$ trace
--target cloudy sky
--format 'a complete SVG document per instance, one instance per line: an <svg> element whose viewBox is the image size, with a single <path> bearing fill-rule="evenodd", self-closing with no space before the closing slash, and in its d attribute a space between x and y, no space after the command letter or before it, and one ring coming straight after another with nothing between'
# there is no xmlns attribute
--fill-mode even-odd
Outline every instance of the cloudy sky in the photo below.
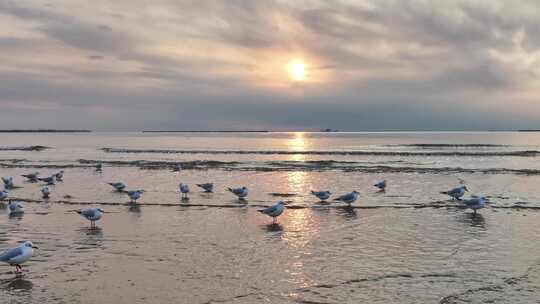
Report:
<svg viewBox="0 0 540 304"><path fill-rule="evenodd" d="M540 128L540 4L536 1L478 0L474 1L380 0L334 1L172 0L56 1L0 0L0 128L85 128L97 130L185 129L242 129L313 130L324 128L347 130L463 130Z"/></svg>

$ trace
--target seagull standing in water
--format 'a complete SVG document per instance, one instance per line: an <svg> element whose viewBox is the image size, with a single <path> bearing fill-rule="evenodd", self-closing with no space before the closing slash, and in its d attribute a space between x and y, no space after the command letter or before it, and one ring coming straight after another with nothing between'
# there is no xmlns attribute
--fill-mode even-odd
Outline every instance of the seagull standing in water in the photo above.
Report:
<svg viewBox="0 0 540 304"><path fill-rule="evenodd" d="M345 203L349 205L349 206L357 200L359 194L360 193L355 190L351 192L343 195L335 199L336 201L340 201Z"/></svg>
<svg viewBox="0 0 540 304"><path fill-rule="evenodd" d="M62 170L58 172L52 175L55 177L56 181L63 181L64 170Z"/></svg>
<svg viewBox="0 0 540 304"><path fill-rule="evenodd" d="M37 178L41 181L46 183L46 185L55 185L55 178L56 176L54 174L48 177L42 178Z"/></svg>
<svg viewBox="0 0 540 304"><path fill-rule="evenodd" d="M246 186L239 188L228 188L226 189L235 195L240 199L244 199L248 194L248 190Z"/></svg>
<svg viewBox="0 0 540 304"><path fill-rule="evenodd" d="M77 213L91 222L91 227L89 228L96 228L95 222L101 219L103 213L105 213L103 209L99 208L85 208L87 209L76 210Z"/></svg>
<svg viewBox="0 0 540 304"><path fill-rule="evenodd" d="M2 180L4 184L4 189L12 189L14 188L13 177L2 177Z"/></svg>
<svg viewBox="0 0 540 304"><path fill-rule="evenodd" d="M208 193L212 193L213 191L213 185L214 187L213 183L205 183L201 184L198 184L196 185L204 190L204 192Z"/></svg>
<svg viewBox="0 0 540 304"><path fill-rule="evenodd" d="M331 195L331 192L329 191L311 191L311 194L315 196L321 200L323 202L327 200Z"/></svg>
<svg viewBox="0 0 540 304"><path fill-rule="evenodd" d="M114 189L115 188L116 191L121 192L128 186L125 183L121 182L112 182L107 184L111 185Z"/></svg>
<svg viewBox="0 0 540 304"><path fill-rule="evenodd" d="M276 204L270 207L263 209L257 211L264 214L265 214L273 218L273 223L275 224L277 220L277 217L281 215L283 212L285 208L285 202L281 201Z"/></svg>
<svg viewBox="0 0 540 304"><path fill-rule="evenodd" d="M127 191L127 194L131 200L132 203L136 203L136 202L141 196L143 192L144 194L144 190L130 190L132 191Z"/></svg>
<svg viewBox="0 0 540 304"><path fill-rule="evenodd" d="M28 182L37 182L38 180L39 172L34 172L36 173L25 174L21 175L21 176L26 178Z"/></svg>
<svg viewBox="0 0 540 304"><path fill-rule="evenodd" d="M42 188L41 187L42 198L44 199L48 199L50 195L50 189L46 186Z"/></svg>
<svg viewBox="0 0 540 304"><path fill-rule="evenodd" d="M443 194L445 194L450 196L454 200L460 200L463 195L464 197L465 191L468 191L467 187L464 185L465 186L461 186L448 191L444 191L440 193Z"/></svg>
<svg viewBox="0 0 540 304"><path fill-rule="evenodd" d="M474 211L474 214L476 214L478 209L480 209L484 208L486 203L488 203L487 199L483 196L479 197L474 196L471 198L463 201L463 204Z"/></svg>
<svg viewBox="0 0 540 304"><path fill-rule="evenodd" d="M7 250L0 255L0 261L16 267L16 274L21 276L22 272L22 268L21 264L22 264L29 260L33 255L33 249L38 249L38 247L34 246L32 242L27 241L22 244L16 247Z"/></svg>
<svg viewBox="0 0 540 304"><path fill-rule="evenodd" d="M378 188L379 188L380 193L381 192L385 192L385 191L387 184L386 180L384 180L379 182L373 185Z"/></svg>
<svg viewBox="0 0 540 304"><path fill-rule="evenodd" d="M12 201L10 201L8 205L10 215L11 214L15 214L13 215L25 213L24 212L24 208L22 204L18 202Z"/></svg>
<svg viewBox="0 0 540 304"><path fill-rule="evenodd" d="M6 190L2 190L1 192L0 190L0 201L2 201L8 198L9 194L10 193Z"/></svg>
<svg viewBox="0 0 540 304"><path fill-rule="evenodd" d="M182 199L188 199L189 187L187 184L180 183L179 185L179 189L181 193Z"/></svg>

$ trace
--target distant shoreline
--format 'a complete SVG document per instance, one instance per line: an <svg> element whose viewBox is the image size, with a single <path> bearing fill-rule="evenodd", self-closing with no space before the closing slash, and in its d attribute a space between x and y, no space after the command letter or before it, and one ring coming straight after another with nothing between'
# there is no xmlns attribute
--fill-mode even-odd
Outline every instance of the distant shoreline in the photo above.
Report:
<svg viewBox="0 0 540 304"><path fill-rule="evenodd" d="M65 130L45 129L30 129L26 130L22 129L14 129L12 130L0 130L0 133L88 133L93 132L90 130Z"/></svg>
<svg viewBox="0 0 540 304"><path fill-rule="evenodd" d="M264 130L242 130L238 131L230 130L217 131L217 130L212 131L206 130L189 130L185 131L177 130L178 131L172 130L167 130L163 131L155 130L143 130L142 133L268 133L272 131Z"/></svg>

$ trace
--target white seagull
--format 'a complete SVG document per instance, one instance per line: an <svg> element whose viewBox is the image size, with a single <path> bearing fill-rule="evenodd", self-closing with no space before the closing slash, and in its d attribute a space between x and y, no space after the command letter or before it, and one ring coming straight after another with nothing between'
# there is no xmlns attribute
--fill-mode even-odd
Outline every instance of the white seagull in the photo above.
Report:
<svg viewBox="0 0 540 304"><path fill-rule="evenodd" d="M19 275L22 273L22 268L21 264L25 263L27 261L32 257L33 253L33 248L38 249L38 247L34 246L32 242L27 241L22 244L16 247L7 250L0 255L0 261L16 267L16 274Z"/></svg>
<svg viewBox="0 0 540 304"><path fill-rule="evenodd" d="M95 222L101 219L103 213L105 213L103 209L99 208L85 208L87 209L76 210L77 213L91 222L91 227L89 228L94 228L96 227Z"/></svg>
<svg viewBox="0 0 540 304"><path fill-rule="evenodd" d="M21 176L26 178L28 182L37 182L38 180L39 172L34 172L36 173L25 174L21 175Z"/></svg>
<svg viewBox="0 0 540 304"><path fill-rule="evenodd" d="M132 203L135 203L141 196L143 192L144 194L144 190L130 190L132 191L127 191L127 194L131 200Z"/></svg>
<svg viewBox="0 0 540 304"><path fill-rule="evenodd" d="M63 181L64 170L62 170L54 174L53 175L57 181Z"/></svg>
<svg viewBox="0 0 540 304"><path fill-rule="evenodd" d="M11 214L20 214L24 213L24 208L22 204L18 202L12 201L10 201L8 205L10 215Z"/></svg>
<svg viewBox="0 0 540 304"><path fill-rule="evenodd" d="M463 195L464 197L465 191L468 191L467 187L464 185L465 186L461 186L448 191L444 191L440 193L443 194L445 194L450 196L454 200L460 200L460 199Z"/></svg>
<svg viewBox="0 0 540 304"><path fill-rule="evenodd" d="M198 184L196 185L204 190L204 192L209 193L213 192L213 185L214 187L213 183L205 183L201 184Z"/></svg>
<svg viewBox="0 0 540 304"><path fill-rule="evenodd" d="M480 197L474 196L471 198L463 201L463 204L474 211L474 214L476 214L478 209L480 209L484 208L486 203L488 203L486 197L482 196Z"/></svg>
<svg viewBox="0 0 540 304"><path fill-rule="evenodd" d="M239 188L228 188L226 189L235 195L240 199L244 199L248 194L248 190L246 186Z"/></svg>
<svg viewBox="0 0 540 304"><path fill-rule="evenodd" d="M39 180L46 183L48 185L55 185L55 178L56 176L54 174L48 177L40 178L37 179Z"/></svg>
<svg viewBox="0 0 540 304"><path fill-rule="evenodd" d="M42 198L47 199L49 198L50 194L50 189L46 186L42 188L41 187Z"/></svg>
<svg viewBox="0 0 540 304"><path fill-rule="evenodd" d="M384 180L379 182L375 184L374 183L374 187L375 187L379 188L379 191L384 192L386 188L387 184L386 180Z"/></svg>
<svg viewBox="0 0 540 304"><path fill-rule="evenodd" d="M14 188L13 177L2 177L2 180L4 184L4 189L12 189Z"/></svg>
<svg viewBox="0 0 540 304"><path fill-rule="evenodd" d="M359 194L360 193L355 190L351 192L343 195L335 199L336 201L340 201L345 203L349 205L349 206L357 200Z"/></svg>
<svg viewBox="0 0 540 304"><path fill-rule="evenodd" d="M9 193L7 190L2 190L1 192L0 190L0 201L5 200L7 197L8 199Z"/></svg>
<svg viewBox="0 0 540 304"><path fill-rule="evenodd" d="M277 217L281 215L283 212L285 208L285 202L281 201L276 204L270 207L263 209L257 211L264 214L265 214L273 218L273 223L276 223Z"/></svg>
<svg viewBox="0 0 540 304"><path fill-rule="evenodd" d="M179 185L179 189L181 193L182 199L187 199L188 197L189 190L189 186L186 184L180 183Z"/></svg>
<svg viewBox="0 0 540 304"><path fill-rule="evenodd" d="M115 188L116 191L121 192L127 187L125 183L121 182L111 182L107 184L111 185L114 189Z"/></svg>
<svg viewBox="0 0 540 304"><path fill-rule="evenodd" d="M324 202L325 201L331 196L331 192L329 191L311 191L311 194L315 196L320 199L320 200Z"/></svg>

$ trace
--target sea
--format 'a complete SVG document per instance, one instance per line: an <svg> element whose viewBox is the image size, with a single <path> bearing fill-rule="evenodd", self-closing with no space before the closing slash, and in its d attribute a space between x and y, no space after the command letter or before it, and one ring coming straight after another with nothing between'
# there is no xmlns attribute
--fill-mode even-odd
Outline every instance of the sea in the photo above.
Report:
<svg viewBox="0 0 540 304"><path fill-rule="evenodd" d="M9 215L6 201L0 204L0 252L28 239L39 247L30 261L24 264L24 277L15 277L10 265L0 265L0 303L292 303L315 304L356 303L540 303L540 132L152 132L93 132L85 133L0 133L0 177L13 177L16 188L10 191L9 198L25 205L24 215ZM464 197L485 196L490 202L476 213L441 192L465 185L469 190ZM41 199L41 183L28 182L20 175L35 172L48 176L61 170L65 171L64 180L51 187L51 198ZM94 230L75 210L98 206L106 211ZM115 192L108 182L124 181L128 190L145 189L142 196L134 205L125 193ZM287 208L275 223L258 210L284 200ZM361 194L351 207L333 199L354 190ZM239 200L226 189L246 186L250 190L247 200ZM310 193L327 189L333 195L327 202L321 202ZM189 199L181 200L178 188L179 182L190 186ZM196 184L214 183L214 193L204 193ZM381 193L373 184L387 180L387 190Z"/></svg>

